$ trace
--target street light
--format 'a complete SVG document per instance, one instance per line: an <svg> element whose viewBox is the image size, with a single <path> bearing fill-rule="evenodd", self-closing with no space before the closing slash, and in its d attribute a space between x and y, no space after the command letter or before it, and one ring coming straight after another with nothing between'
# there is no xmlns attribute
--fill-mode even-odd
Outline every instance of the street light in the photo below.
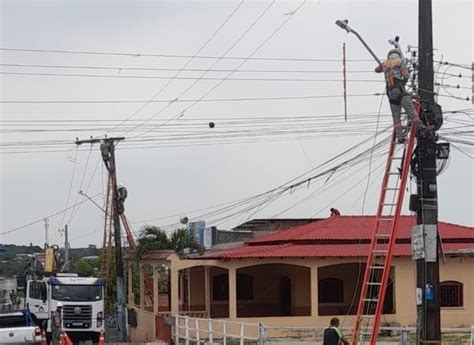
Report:
<svg viewBox="0 0 474 345"><path fill-rule="evenodd" d="M381 62L375 54L362 38L357 32L350 27L348 25L348 21L347 19L345 20L338 20L334 23L348 33L352 33L357 36L362 43L377 62L378 64L382 64Z"/></svg>

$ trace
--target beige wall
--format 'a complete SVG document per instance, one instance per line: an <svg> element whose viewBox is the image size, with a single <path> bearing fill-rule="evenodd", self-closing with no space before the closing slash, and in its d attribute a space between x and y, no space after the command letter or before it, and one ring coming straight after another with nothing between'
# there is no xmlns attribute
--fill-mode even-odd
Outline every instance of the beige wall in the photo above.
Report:
<svg viewBox="0 0 474 345"><path fill-rule="evenodd" d="M174 270L196 266L208 265L229 269L230 274L235 274L239 268L249 267L239 272L248 273L255 272L254 289L265 284L267 278L277 273L270 271L264 273L258 267L263 264L279 264L283 263L311 268L311 277L320 279L317 268L345 263L358 263L358 258L294 259L259 259L226 261L210 260L180 260L176 257L169 258ZM463 283L464 301L464 306L459 308L442 308L441 315L442 327L457 327L474 325L474 257L465 257L461 258L447 258L447 265L440 263L440 281L453 280ZM395 303L396 313L392 315L384 315L384 321L395 321L407 326L415 324L416 316L415 289L415 267L411 258L394 258L392 264L394 268L392 274L395 278ZM291 287L297 291L294 295L294 305L300 305L313 294L312 305L314 310L317 294L317 283L308 281L310 274L301 269L291 269L291 266L280 266L278 272L280 276L287 275L298 284ZM332 316L318 316L313 309L312 316L240 318L230 318L237 321L260 322L270 326L326 326ZM196 279L195 284L192 288L196 295L191 294L191 303L198 303L204 284L203 279L193 272L192 277ZM142 311L137 310L139 323L145 322L146 326L139 324L139 329L151 327L149 318L143 318ZM267 294L263 294L260 299L269 301L275 298L274 292ZM350 325L353 320L353 316L338 315L345 320L345 325ZM230 315L236 315L236 303L230 303ZM351 291L344 291L348 295L352 295ZM154 328L149 328L147 335ZM350 265L344 268L350 270Z"/></svg>

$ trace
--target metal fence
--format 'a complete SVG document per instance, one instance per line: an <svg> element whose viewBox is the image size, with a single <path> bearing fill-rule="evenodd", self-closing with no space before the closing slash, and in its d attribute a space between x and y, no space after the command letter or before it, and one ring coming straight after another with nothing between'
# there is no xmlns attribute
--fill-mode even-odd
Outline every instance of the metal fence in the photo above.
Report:
<svg viewBox="0 0 474 345"><path fill-rule="evenodd" d="M216 319L196 318L185 316L175 316L174 322L173 336L176 344L221 344L225 345L232 344L247 345L251 344L260 345L298 344L300 345L309 344L313 345L322 344L324 327L304 327L266 326L260 323L249 323ZM380 327L380 334L376 343L381 345L398 344L404 345L417 344L416 329L412 327L396 326L398 327ZM442 345L474 345L474 326L467 328L442 328L442 334L443 338ZM349 337L352 329L346 328L342 330Z"/></svg>

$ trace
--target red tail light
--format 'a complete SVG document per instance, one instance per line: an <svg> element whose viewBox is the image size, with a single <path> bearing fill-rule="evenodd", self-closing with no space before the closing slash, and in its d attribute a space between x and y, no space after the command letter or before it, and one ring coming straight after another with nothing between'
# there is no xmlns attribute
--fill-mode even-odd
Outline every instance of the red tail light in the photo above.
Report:
<svg viewBox="0 0 474 345"><path fill-rule="evenodd" d="M36 327L33 334L36 340L37 337L41 338L41 329L38 327Z"/></svg>

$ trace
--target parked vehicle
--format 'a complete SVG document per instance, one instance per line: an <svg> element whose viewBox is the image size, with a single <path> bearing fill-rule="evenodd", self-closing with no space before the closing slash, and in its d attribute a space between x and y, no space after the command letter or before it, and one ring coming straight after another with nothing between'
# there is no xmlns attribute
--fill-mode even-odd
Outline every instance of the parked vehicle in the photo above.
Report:
<svg viewBox="0 0 474 345"><path fill-rule="evenodd" d="M41 344L41 331L40 329L33 320L33 318L28 309L8 313L0 314L0 344L6 344L10 345L15 344Z"/></svg>
<svg viewBox="0 0 474 345"><path fill-rule="evenodd" d="M68 274L57 274L55 276L44 278L40 280L32 280L27 282L27 292L25 300L32 313L39 321L40 326L48 331L48 335L51 331L51 318L54 311L56 310L58 303L62 303L62 327L73 341L92 340L97 343L99 339L101 330L104 330L104 283L103 279L90 277L80 277L76 274L66 273Z"/></svg>

